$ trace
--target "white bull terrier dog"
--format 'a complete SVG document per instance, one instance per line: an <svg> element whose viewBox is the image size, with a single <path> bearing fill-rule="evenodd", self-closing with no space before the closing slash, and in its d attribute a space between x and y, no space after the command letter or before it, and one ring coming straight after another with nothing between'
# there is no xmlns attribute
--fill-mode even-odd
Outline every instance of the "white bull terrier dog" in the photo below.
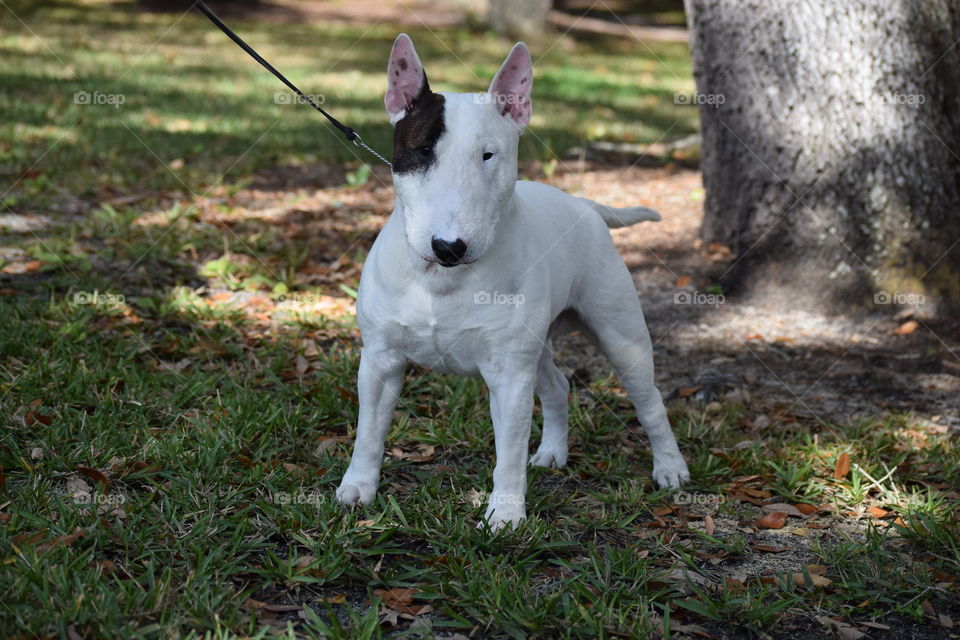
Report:
<svg viewBox="0 0 960 640"><path fill-rule="evenodd" d="M654 376L651 342L632 278L615 249L608 229L660 218L656 212L643 207L617 209L572 196L545 184L517 180L518 138L531 117L532 60L524 43L515 45L484 94L433 93L426 75L410 38L404 33L395 40L388 65L387 113L395 127L393 162L396 208L373 245L363 269L357 307L363 342L358 378L359 420L353 456L335 496L344 505L371 504L377 489L386 439L408 360L438 371L483 377L489 389L496 453L493 488L484 517L494 531L525 519L526 467L535 393L542 400L543 438L529 464L557 468L566 464L568 453L568 383L553 361L552 338L578 328L591 338L612 362L651 442L654 480L662 487L678 487L690 477L672 431Z"/></svg>

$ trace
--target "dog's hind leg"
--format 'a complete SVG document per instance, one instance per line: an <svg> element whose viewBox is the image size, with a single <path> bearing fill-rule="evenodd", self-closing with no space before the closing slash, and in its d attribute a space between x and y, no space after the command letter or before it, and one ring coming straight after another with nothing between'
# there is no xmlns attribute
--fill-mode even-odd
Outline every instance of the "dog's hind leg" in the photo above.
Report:
<svg viewBox="0 0 960 640"><path fill-rule="evenodd" d="M542 439L537 451L530 459L530 465L552 468L560 468L566 464L568 453L568 405L569 383L554 362L551 342L547 340L538 363L536 394L540 399L543 417Z"/></svg>
<svg viewBox="0 0 960 640"><path fill-rule="evenodd" d="M621 263L610 267L594 285L585 287L586 295L578 309L582 320L587 325L600 348L613 365L623 386L635 407L639 419L649 438L654 461L653 478L660 487L678 487L689 480L689 473L670 426L661 395L654 381L653 347L633 282L625 266Z"/></svg>

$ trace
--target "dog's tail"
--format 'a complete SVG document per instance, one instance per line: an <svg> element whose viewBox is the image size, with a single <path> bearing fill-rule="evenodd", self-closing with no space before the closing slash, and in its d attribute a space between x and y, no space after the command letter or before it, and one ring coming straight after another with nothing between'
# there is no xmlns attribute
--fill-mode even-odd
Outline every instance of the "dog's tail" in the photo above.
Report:
<svg viewBox="0 0 960 640"><path fill-rule="evenodd" d="M661 217L659 213L647 207L631 207L619 208L607 206L585 198L579 198L596 211L602 217L608 228L618 228L630 226L645 221L660 221Z"/></svg>

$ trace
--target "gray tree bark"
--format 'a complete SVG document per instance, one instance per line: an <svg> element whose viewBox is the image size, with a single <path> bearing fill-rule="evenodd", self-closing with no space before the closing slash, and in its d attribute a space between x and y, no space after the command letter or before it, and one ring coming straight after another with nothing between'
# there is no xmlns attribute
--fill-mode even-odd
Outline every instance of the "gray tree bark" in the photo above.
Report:
<svg viewBox="0 0 960 640"><path fill-rule="evenodd" d="M933 315L955 309L960 301L960 40L960 8L955 0L685 0L703 135L702 167L706 194L702 240L730 247L735 258L720 279L730 292L797 307L844 311L894 302L924 301L921 310Z"/></svg>
<svg viewBox="0 0 960 640"><path fill-rule="evenodd" d="M512 39L537 41L543 38L548 28L547 17L552 4L551 0L490 0L489 18L491 27L495 33Z"/></svg>

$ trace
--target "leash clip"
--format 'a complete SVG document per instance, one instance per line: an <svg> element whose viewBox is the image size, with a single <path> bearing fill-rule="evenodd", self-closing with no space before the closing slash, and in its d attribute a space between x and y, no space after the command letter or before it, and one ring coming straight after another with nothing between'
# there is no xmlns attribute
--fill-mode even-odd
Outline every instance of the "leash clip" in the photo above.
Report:
<svg viewBox="0 0 960 640"><path fill-rule="evenodd" d="M354 145L367 151L384 163L392 168L392 163L366 144L357 131L351 129L352 137L351 139Z"/></svg>

